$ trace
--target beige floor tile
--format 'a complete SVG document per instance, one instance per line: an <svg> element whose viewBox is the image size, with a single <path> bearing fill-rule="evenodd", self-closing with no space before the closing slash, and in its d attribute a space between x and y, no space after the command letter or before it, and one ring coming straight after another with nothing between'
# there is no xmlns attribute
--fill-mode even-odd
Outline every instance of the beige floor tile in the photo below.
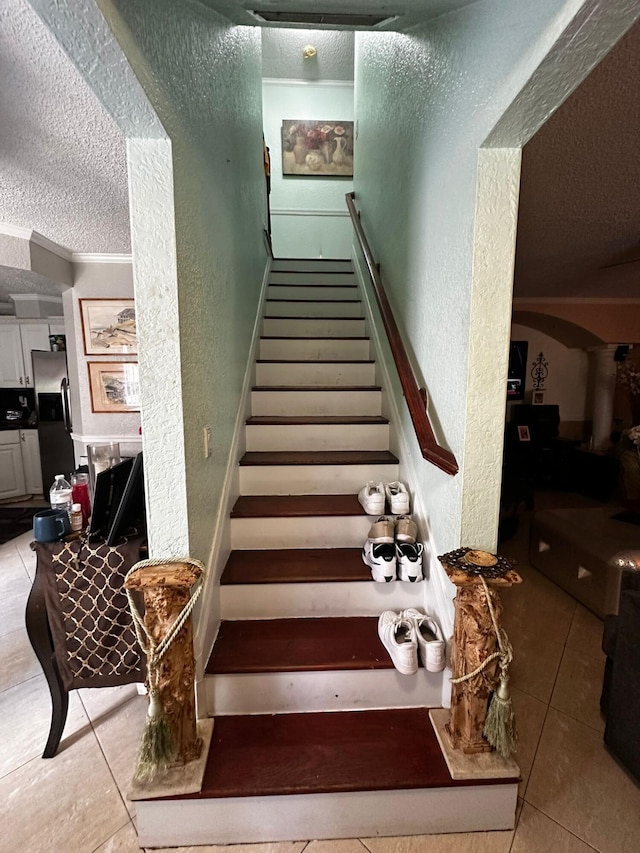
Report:
<svg viewBox="0 0 640 853"><path fill-rule="evenodd" d="M640 790L606 752L600 734L591 728L551 708L548 713L526 793L526 801L585 842L603 853L626 853L637 848L640 831Z"/></svg>
<svg viewBox="0 0 640 853"><path fill-rule="evenodd" d="M543 640L548 643L565 643L577 602L535 569L517 566L517 570L522 573L523 583L501 592L504 611L503 620L507 633L532 634L537 640Z"/></svg>
<svg viewBox="0 0 640 853"><path fill-rule="evenodd" d="M508 853L512 842L514 831L496 831L492 832L458 833L384 838L363 838L361 842L373 853Z"/></svg>
<svg viewBox="0 0 640 853"><path fill-rule="evenodd" d="M0 780L0 853L15 853L22 850L31 853L87 853L96 849L127 823L128 814L94 736L79 739L50 760L34 759Z"/></svg>
<svg viewBox="0 0 640 853"><path fill-rule="evenodd" d="M319 840L311 841L305 848L305 853L366 853L367 848L357 839L345 839L341 840Z"/></svg>
<svg viewBox="0 0 640 853"><path fill-rule="evenodd" d="M48 688L44 675L40 675L0 693L0 742L3 746L0 756L0 777L4 776L32 759L40 757L45 746L51 722L51 702ZM92 736L89 721L75 692L70 692L69 697L69 711L59 751L63 752L71 740L81 732Z"/></svg>
<svg viewBox="0 0 640 853"><path fill-rule="evenodd" d="M540 853L540 851L549 851L549 853L592 853L593 849L527 803L525 803L520 816L512 847L510 853Z"/></svg>
<svg viewBox="0 0 640 853"><path fill-rule="evenodd" d="M104 754L131 816L135 815L135 803L128 801L127 796L135 766L135 759L141 740L148 708L147 696L135 695L93 720L94 730Z"/></svg>
<svg viewBox="0 0 640 853"><path fill-rule="evenodd" d="M516 724L518 732L518 749L515 758L520 768L522 779L519 786L519 791L522 796L526 788L541 734L547 709L546 704L512 686L511 690L513 707L516 717Z"/></svg>
<svg viewBox="0 0 640 853"><path fill-rule="evenodd" d="M17 572L12 572L12 577L3 579L0 571L0 599L2 606L0 624L0 637L17 630L24 630L25 610L27 600L31 587L31 582L24 571L21 569Z"/></svg>
<svg viewBox="0 0 640 853"><path fill-rule="evenodd" d="M548 703L552 693L554 684L563 654L564 646L561 642L549 641L530 628L519 627L515 630L511 629L505 619L505 626L513 649L514 657L509 671L512 685L543 702Z"/></svg>
<svg viewBox="0 0 640 853"><path fill-rule="evenodd" d="M136 832L133 825L130 821L97 849L94 853L140 853L140 849Z"/></svg>
<svg viewBox="0 0 640 853"><path fill-rule="evenodd" d="M135 683L120 686L105 688L83 688L78 691L80 698L89 718L94 721L115 711L134 697L139 695Z"/></svg>
<svg viewBox="0 0 640 853"><path fill-rule="evenodd" d="M550 704L558 710L600 732L604 732L604 722L600 714L599 704L604 670L604 658L591 656L583 651L575 651L567 647L564 652Z"/></svg>
<svg viewBox="0 0 640 853"><path fill-rule="evenodd" d="M0 669L0 692L28 680L33 677L39 675L42 671L23 627L5 635L2 639L2 665Z"/></svg>
<svg viewBox="0 0 640 853"><path fill-rule="evenodd" d="M33 580L36 568L36 554L30 547L33 537L31 532L27 532L13 541L29 577Z"/></svg>
<svg viewBox="0 0 640 853"><path fill-rule="evenodd" d="M201 846L170 848L153 848L152 853L300 853L307 848L307 841L299 842L277 842L253 844ZM360 847L362 853L365 853L364 848Z"/></svg>
<svg viewBox="0 0 640 853"><path fill-rule="evenodd" d="M586 652L592 656L604 659L604 654L601 647L604 624L602 620L597 617L583 606L578 603L573 619L566 644L569 648L581 652Z"/></svg>

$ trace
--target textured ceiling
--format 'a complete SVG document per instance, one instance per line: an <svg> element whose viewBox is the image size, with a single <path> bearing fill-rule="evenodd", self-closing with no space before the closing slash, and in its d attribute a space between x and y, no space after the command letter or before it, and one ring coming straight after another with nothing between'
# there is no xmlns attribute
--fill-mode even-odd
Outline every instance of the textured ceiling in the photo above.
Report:
<svg viewBox="0 0 640 853"><path fill-rule="evenodd" d="M0 221L35 230L72 251L100 253L126 253L130 251L125 147L123 136L47 29L25 0L3 0L0 4Z"/></svg>
<svg viewBox="0 0 640 853"><path fill-rule="evenodd" d="M523 150L522 173L516 257L515 292L517 296L556 296L625 297L640 296L640 158L638 154L640 123L640 23L637 23L545 124ZM634 257L639 258L639 262L609 266Z"/></svg>
<svg viewBox="0 0 640 853"><path fill-rule="evenodd" d="M377 29L403 30L422 22L475 3L478 0L390 0L322 0L198 0L204 5L208 6L238 24L254 25L260 22L249 12L253 11L286 12L295 12L335 14L380 14L394 18L388 25L381 26ZM281 26L275 23L267 26Z"/></svg>

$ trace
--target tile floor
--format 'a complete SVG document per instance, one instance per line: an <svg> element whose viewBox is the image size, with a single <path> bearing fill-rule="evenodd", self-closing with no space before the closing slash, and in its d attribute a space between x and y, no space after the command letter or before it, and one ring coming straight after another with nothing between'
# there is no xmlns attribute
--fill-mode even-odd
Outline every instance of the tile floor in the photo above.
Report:
<svg viewBox="0 0 640 853"><path fill-rule="evenodd" d="M640 790L604 750L598 704L604 661L600 648L601 622L532 568L526 561L528 526L526 514L518 532L500 551L517 559L525 583L503 594L504 620L516 653L512 674L513 695L520 732L521 797L516 831L432 836L246 845L230 848L187 848L198 853L227 850L245 853L418 853L527 853L543 851L554 853L627 853L640 849ZM24 631L24 608L34 570L34 559L29 547L30 533L0 546L0 633L3 664L0 674L0 853L134 853L138 848L134 824L135 813L125 794L146 708L146 698L137 695L135 687L72 692L68 720L58 755L51 761L40 758L50 718L48 690Z"/></svg>

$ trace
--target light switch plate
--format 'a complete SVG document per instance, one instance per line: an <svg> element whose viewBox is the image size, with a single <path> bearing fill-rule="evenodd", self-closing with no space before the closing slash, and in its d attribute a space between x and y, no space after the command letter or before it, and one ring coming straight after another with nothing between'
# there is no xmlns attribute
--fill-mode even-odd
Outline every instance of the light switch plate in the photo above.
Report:
<svg viewBox="0 0 640 853"><path fill-rule="evenodd" d="M206 425L203 429L204 456L205 459L210 457L211 453L211 428Z"/></svg>

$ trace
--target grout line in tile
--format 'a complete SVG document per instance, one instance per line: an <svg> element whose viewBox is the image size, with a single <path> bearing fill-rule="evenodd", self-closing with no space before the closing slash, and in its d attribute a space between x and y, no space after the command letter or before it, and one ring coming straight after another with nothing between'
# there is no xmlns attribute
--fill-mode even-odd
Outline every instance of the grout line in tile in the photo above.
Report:
<svg viewBox="0 0 640 853"><path fill-rule="evenodd" d="M358 839L362 845L365 850L369 852L367 853L371 853L370 849L362 839Z"/></svg>
<svg viewBox="0 0 640 853"><path fill-rule="evenodd" d="M527 805L559 827L591 850L595 851L595 853L600 853L599 849L594 847L577 834L566 827L558 821L551 817L542 810L529 803Z"/></svg>
<svg viewBox="0 0 640 853"><path fill-rule="evenodd" d="M0 689L0 696L1 696L8 691L16 688L23 685L27 684L28 682L41 677L42 673L37 673L29 677L7 687ZM3 635L6 637L7 635Z"/></svg>
<svg viewBox="0 0 640 853"><path fill-rule="evenodd" d="M109 836L97 845L90 853L95 853L103 846L113 838L117 833L121 831L129 824L133 824L133 823L130 817L129 820L126 822L114 832Z"/></svg>
<svg viewBox="0 0 640 853"><path fill-rule="evenodd" d="M103 757L109 773L112 779L119 796L124 807L131 820L131 815L125 798L121 790L109 763L109 762L91 718L82 700L82 697L78 696L87 716L91 730L96 741L98 747Z"/></svg>

